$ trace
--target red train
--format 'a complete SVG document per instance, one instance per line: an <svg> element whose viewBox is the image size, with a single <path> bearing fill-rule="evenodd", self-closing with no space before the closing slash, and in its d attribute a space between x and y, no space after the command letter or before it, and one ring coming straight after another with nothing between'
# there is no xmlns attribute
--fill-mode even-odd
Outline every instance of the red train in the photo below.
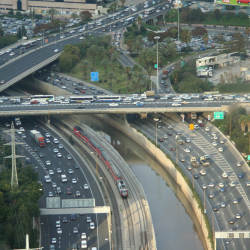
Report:
<svg viewBox="0 0 250 250"><path fill-rule="evenodd" d="M127 198L128 196L128 190L118 169L106 159L107 157L105 152L96 145L86 136L81 128L77 126L75 126L73 130L73 133L83 142L93 151L95 152L105 165L110 173L112 177L115 182L120 194L122 198Z"/></svg>
<svg viewBox="0 0 250 250"><path fill-rule="evenodd" d="M240 4L240 3L243 4L248 4L249 5L250 4L250 0L238 0L237 3Z"/></svg>

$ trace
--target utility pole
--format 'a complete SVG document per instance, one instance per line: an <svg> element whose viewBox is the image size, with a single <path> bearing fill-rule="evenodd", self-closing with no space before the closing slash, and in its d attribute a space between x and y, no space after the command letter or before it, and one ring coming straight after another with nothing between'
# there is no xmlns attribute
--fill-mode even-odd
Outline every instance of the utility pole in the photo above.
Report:
<svg viewBox="0 0 250 250"><path fill-rule="evenodd" d="M26 234L26 244L24 249L12 249L15 250L40 250L44 248L42 247L34 248L30 248L29 245L29 236L30 235Z"/></svg>
<svg viewBox="0 0 250 250"><path fill-rule="evenodd" d="M155 121L155 144L157 148L157 125L159 120L160 119L156 117L152 119Z"/></svg>
<svg viewBox="0 0 250 250"><path fill-rule="evenodd" d="M158 42L160 38L159 36L155 36L154 39L156 40L157 44L157 82L156 89L158 93L159 79L159 62L158 47Z"/></svg>
<svg viewBox="0 0 250 250"><path fill-rule="evenodd" d="M12 121L11 126L10 132L11 138L11 142L9 143L4 144L7 145L11 145L12 152L10 156L4 157L7 158L11 158L12 160L12 167L11 184L11 188L13 191L13 189L18 187L18 179L16 165L16 158L24 157L22 156L16 155L15 146L17 144L22 144L24 143L19 143L15 142L15 131L14 124Z"/></svg>

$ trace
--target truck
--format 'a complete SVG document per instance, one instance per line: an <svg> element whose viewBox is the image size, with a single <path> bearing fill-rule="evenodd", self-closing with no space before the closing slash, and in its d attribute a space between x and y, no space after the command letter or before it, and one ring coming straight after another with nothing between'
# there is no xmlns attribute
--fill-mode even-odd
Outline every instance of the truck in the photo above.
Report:
<svg viewBox="0 0 250 250"><path fill-rule="evenodd" d="M45 145L45 139L43 135L42 137L42 135L39 131L35 130L31 130L30 133L31 136L34 140L40 147L44 147Z"/></svg>
<svg viewBox="0 0 250 250"><path fill-rule="evenodd" d="M149 91L145 91L146 96L149 97L154 96L155 95L155 91L151 90Z"/></svg>

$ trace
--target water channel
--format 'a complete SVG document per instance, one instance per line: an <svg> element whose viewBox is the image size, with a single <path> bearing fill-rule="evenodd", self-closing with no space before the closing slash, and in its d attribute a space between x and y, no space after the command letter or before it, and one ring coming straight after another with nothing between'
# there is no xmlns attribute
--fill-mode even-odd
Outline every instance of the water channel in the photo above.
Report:
<svg viewBox="0 0 250 250"><path fill-rule="evenodd" d="M88 120L89 125L92 127L103 131L111 137L112 141L116 141L115 147L120 153L129 165L141 183L143 187L149 203L152 218L154 226L158 250L201 250L203 247L191 218L192 214L188 204L182 195L180 190L170 177L157 162L150 157L143 149L116 130L112 128L105 126L100 127L100 123L93 123Z"/></svg>

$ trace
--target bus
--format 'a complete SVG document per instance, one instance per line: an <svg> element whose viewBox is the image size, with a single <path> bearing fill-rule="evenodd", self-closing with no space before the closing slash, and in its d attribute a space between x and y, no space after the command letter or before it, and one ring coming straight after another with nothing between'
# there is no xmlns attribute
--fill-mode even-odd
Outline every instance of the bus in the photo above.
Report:
<svg viewBox="0 0 250 250"><path fill-rule="evenodd" d="M148 9L147 9L143 12L147 15L148 15L152 14L155 10L155 8L153 7Z"/></svg>
<svg viewBox="0 0 250 250"><path fill-rule="evenodd" d="M37 100L39 102L47 101L48 102L54 102L55 98L54 99L54 95L32 95L31 97L30 95L30 100Z"/></svg>
<svg viewBox="0 0 250 250"><path fill-rule="evenodd" d="M86 103L95 101L95 100L94 96L90 96L86 95L87 96L83 96L77 95L79 96L70 96L69 99L70 103Z"/></svg>
<svg viewBox="0 0 250 250"><path fill-rule="evenodd" d="M36 45L37 41L38 40L32 40L28 41L22 44L22 47L26 48L24 49L30 48Z"/></svg>
<svg viewBox="0 0 250 250"><path fill-rule="evenodd" d="M121 100L121 96L97 96L97 101L100 102L121 102L122 98Z"/></svg>

